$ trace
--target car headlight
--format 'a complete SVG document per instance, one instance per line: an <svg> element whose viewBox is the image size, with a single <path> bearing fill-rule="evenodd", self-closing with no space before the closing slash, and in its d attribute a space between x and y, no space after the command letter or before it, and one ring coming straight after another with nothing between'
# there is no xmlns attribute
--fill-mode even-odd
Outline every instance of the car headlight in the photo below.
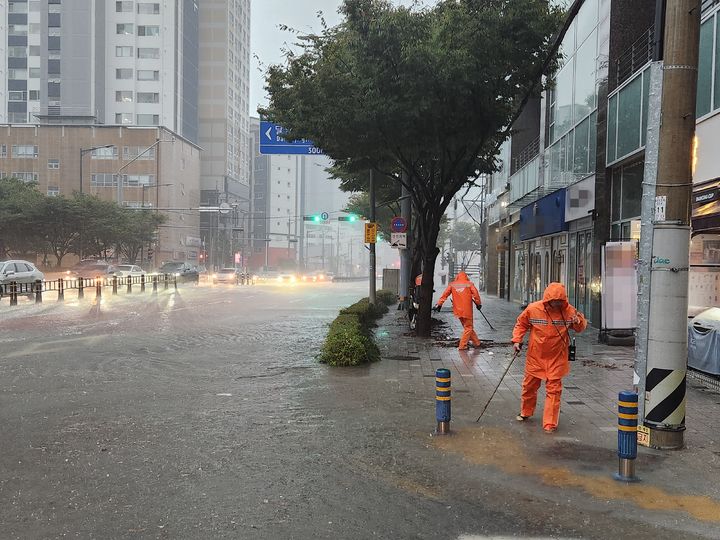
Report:
<svg viewBox="0 0 720 540"><path fill-rule="evenodd" d="M212 277L214 279L216 279L218 277L217 274L213 274Z"/></svg>
<svg viewBox="0 0 720 540"><path fill-rule="evenodd" d="M176 278L177 277L181 276L181 273L179 272L177 272L173 274Z"/></svg>
<svg viewBox="0 0 720 540"><path fill-rule="evenodd" d="M290 282L293 283L295 283L297 280L296 276L291 276L290 278Z"/></svg>

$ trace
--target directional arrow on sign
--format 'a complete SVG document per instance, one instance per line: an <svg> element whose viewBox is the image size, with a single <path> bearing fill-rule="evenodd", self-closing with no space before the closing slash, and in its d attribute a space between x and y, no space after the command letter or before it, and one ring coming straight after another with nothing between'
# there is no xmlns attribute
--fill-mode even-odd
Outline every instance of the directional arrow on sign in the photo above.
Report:
<svg viewBox="0 0 720 540"><path fill-rule="evenodd" d="M268 140L272 140L271 134L272 130L272 126L270 126L265 133L265 134L268 139Z"/></svg>

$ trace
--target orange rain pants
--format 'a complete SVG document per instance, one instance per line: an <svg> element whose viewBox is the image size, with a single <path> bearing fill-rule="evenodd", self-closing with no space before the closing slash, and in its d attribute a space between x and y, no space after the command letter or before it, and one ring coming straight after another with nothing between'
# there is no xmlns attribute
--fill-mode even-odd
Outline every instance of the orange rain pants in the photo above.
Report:
<svg viewBox="0 0 720 540"><path fill-rule="evenodd" d="M469 341L471 341L475 347L479 347L481 343L479 338L474 329L473 318L460 317L459 320L463 327L463 333L460 340L459 345L459 349L466 349Z"/></svg>
<svg viewBox="0 0 720 540"><path fill-rule="evenodd" d="M562 388L562 379L547 379L545 385L546 391L546 395L543 418L543 428L548 429L557 428L559 419ZM521 415L527 417L533 416L536 407L538 391L541 385L542 379L536 377L526 372L522 385L521 404Z"/></svg>

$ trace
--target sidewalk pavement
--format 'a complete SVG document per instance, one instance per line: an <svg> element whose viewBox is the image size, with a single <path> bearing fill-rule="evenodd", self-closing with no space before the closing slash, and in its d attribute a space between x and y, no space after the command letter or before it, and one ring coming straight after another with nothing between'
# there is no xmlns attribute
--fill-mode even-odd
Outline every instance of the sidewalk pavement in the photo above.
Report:
<svg viewBox="0 0 720 540"><path fill-rule="evenodd" d="M544 487L579 490L604 505L612 501L621 506L631 502L634 512L646 513L647 524L667 519L699 525L697 532L703 533L709 524L720 526L720 392L688 379L686 448L680 451L661 451L640 447L637 468L641 483L628 485L613 481L612 474L617 471L617 391L632 388L632 370L634 351L632 347L611 347L597 342L597 330L590 328L577 336L577 361L571 365L571 374L564 379L560 421L557 433L549 435L542 431L542 414L545 389L541 387L535 416L523 424L514 420L519 410L526 347L512 366L479 425L475 420L497 385L512 356L509 340L520 306L484 295L483 312L497 330L493 333L479 314L475 318L475 327L481 339L496 342L478 350L458 351L455 345L436 339L418 339L409 334L403 312L393 311L384 318L376 333L383 360L371 367L370 376L384 378L385 386L423 399L429 431L434 425L435 370L440 367L449 368L452 374L452 426L455 436L433 438L438 450L461 455L465 461L515 477L529 477ZM448 308L433 316L447 324L442 331L451 337L460 337L461 325Z"/></svg>

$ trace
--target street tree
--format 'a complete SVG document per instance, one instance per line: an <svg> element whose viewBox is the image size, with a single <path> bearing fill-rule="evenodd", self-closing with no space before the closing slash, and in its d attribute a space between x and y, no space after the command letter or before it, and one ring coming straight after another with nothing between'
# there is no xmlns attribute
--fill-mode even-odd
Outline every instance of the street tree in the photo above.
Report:
<svg viewBox="0 0 720 540"><path fill-rule="evenodd" d="M149 247L153 241L160 225L167 221L165 216L156 212L152 212L146 209L142 210L135 210L125 209L119 224L118 237L116 246L117 250L121 257L130 263L135 264L143 248Z"/></svg>
<svg viewBox="0 0 720 540"><path fill-rule="evenodd" d="M69 199L62 196L56 197L43 197L43 232L42 236L44 252L54 255L56 259L56 266L60 268L63 259L66 255L73 252L73 246L77 245L82 227L82 216L77 198Z"/></svg>
<svg viewBox="0 0 720 540"><path fill-rule="evenodd" d="M42 225L39 219L42 215L42 205L44 196L37 190L35 183L29 183L13 178L1 178L0 183L0 258L6 258L10 256L24 256L36 250L39 237L42 233Z"/></svg>
<svg viewBox="0 0 720 540"><path fill-rule="evenodd" d="M434 268L438 253L437 240L442 218L454 195L472 179L495 170L497 152L517 111L529 97L542 91L542 73L555 69L553 36L561 27L562 11L545 0L442 0L430 8L396 7L386 0L345 0L339 10L344 19L339 26L324 29L320 35L300 36L300 52L288 54L286 64L269 67L265 84L271 101L261 114L285 127L289 139L309 138L349 170L371 169L402 184L410 191L417 216L418 246L422 252L423 281L417 329L420 336L429 336ZM393 163L405 173L401 176L385 164Z"/></svg>

